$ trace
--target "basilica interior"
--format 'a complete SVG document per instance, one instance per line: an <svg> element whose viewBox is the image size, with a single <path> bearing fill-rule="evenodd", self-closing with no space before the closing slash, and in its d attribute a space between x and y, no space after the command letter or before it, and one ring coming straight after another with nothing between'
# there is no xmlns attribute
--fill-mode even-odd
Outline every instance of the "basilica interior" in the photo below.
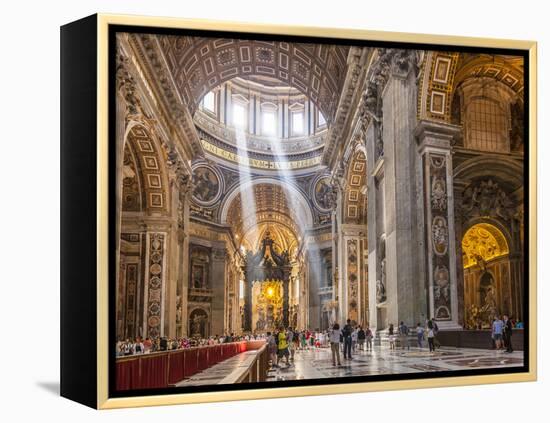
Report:
<svg viewBox="0 0 550 423"><path fill-rule="evenodd" d="M433 317L443 332L488 329L495 315L505 313L521 321L524 317L524 70L522 57L441 51L426 51L326 43L302 43L174 35L119 33L117 37L116 90L116 338L205 337L227 334L263 333L282 326L323 331L335 322L351 321L380 332L404 320L410 327Z"/></svg>

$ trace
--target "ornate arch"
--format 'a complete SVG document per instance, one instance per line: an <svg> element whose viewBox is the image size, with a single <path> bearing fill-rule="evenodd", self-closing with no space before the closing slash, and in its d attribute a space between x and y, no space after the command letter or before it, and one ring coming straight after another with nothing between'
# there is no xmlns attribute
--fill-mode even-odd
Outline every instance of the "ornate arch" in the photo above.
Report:
<svg viewBox="0 0 550 423"><path fill-rule="evenodd" d="M123 156L122 181L122 192L121 209L125 212L139 212L143 211L143 207L145 194L143 187L144 183L143 178L143 173L141 169L140 164L133 147L132 143L126 143Z"/></svg>
<svg viewBox="0 0 550 423"><path fill-rule="evenodd" d="M158 143L151 134L151 130L140 124L134 124L128 129L127 133L125 151L127 147L134 152L136 160L136 164L139 170L139 177L142 182L141 187L141 209L153 212L168 213L170 208L169 205L169 198L168 181L166 171L166 160Z"/></svg>
<svg viewBox="0 0 550 423"><path fill-rule="evenodd" d="M418 118L447 122L451 123L453 97L456 89L464 81L471 78L491 78L509 88L517 95L517 100L523 103L524 80L523 67L523 58L482 54L439 52L430 51L426 55L422 66L421 85L418 94Z"/></svg>
<svg viewBox="0 0 550 423"><path fill-rule="evenodd" d="M462 238L463 266L467 268L478 264L480 260L487 262L494 259L508 255L510 251L509 243L501 225L496 225L487 218L479 222L472 222L464 233Z"/></svg>
<svg viewBox="0 0 550 423"><path fill-rule="evenodd" d="M230 191L226 193L221 209L220 217L220 221L223 225L228 223L228 215L234 201L241 193L252 189L256 186L263 184L268 185L273 185L281 188L286 196L299 209L294 211L300 218L298 223L305 225L307 227L313 226L313 214L308 201L300 189L296 187L290 182L268 177L261 177L247 180L233 187Z"/></svg>
<svg viewBox="0 0 550 423"><path fill-rule="evenodd" d="M461 181L465 183L471 181L484 178L493 178L511 184L513 191L523 186L523 165L518 161L488 154L483 155L474 157L465 161L454 168L454 173L453 177L455 181Z"/></svg>

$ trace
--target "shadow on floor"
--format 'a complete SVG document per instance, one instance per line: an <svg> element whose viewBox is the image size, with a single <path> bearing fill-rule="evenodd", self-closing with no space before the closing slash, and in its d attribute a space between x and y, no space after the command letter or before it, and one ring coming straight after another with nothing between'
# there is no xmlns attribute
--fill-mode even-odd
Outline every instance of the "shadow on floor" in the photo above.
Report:
<svg viewBox="0 0 550 423"><path fill-rule="evenodd" d="M36 382L36 385L46 391L53 395L58 396L60 395L60 383L57 381L53 381L45 382L39 381L41 382Z"/></svg>

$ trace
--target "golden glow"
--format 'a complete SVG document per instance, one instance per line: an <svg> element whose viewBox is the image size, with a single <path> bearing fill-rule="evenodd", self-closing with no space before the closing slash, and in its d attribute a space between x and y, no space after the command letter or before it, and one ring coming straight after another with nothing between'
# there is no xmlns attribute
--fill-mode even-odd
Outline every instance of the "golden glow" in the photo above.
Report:
<svg viewBox="0 0 550 423"><path fill-rule="evenodd" d="M283 310L283 287L281 281L273 280L254 282L252 290L252 320L253 328L262 331L271 331L276 329L282 324Z"/></svg>
<svg viewBox="0 0 550 423"><path fill-rule="evenodd" d="M462 240L463 260L464 269L474 266L481 261L486 262L507 255L509 252L508 245L504 236L500 230L491 224L481 223L473 226L466 232Z"/></svg>

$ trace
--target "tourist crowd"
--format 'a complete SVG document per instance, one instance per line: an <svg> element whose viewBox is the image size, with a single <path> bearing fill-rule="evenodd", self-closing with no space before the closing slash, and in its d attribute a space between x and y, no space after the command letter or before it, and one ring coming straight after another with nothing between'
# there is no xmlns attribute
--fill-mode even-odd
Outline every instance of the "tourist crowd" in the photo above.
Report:
<svg viewBox="0 0 550 423"><path fill-rule="evenodd" d="M275 331L261 334L236 335L232 334L220 336L216 335L207 338L185 337L171 340L165 337L129 339L117 341L116 350L117 356L127 356L137 354L145 354L153 352L175 350L240 341L263 340L267 342L272 367L278 367L283 359L287 366L291 366L296 351L307 350L317 348L331 348L333 366L341 365L340 352L345 360L351 360L353 354L359 350L372 351L374 334L368 326L364 328L360 325L353 325L349 319L341 329L339 323L334 323L331 329L323 331L297 330L282 327ZM417 347L421 349L425 347L425 340L430 353L434 352L440 345L437 336L440 329L433 318L426 321L423 325L419 322L412 331L402 320L396 329L391 322L386 333L390 350L395 350L397 345L404 349L410 349L410 335L415 335ZM511 337L513 328L523 328L523 323L515 322L505 315L501 319L497 315L492 323L491 338L493 348L498 350L513 351Z"/></svg>
<svg viewBox="0 0 550 423"><path fill-rule="evenodd" d="M221 336L217 335L206 338L194 337L168 338L167 337L145 338L138 337L134 339L119 340L116 345L116 352L117 356L128 356L138 354L145 354L154 352L175 350L234 342L256 340L261 340L267 337L259 334L245 335L236 335L232 333L230 334Z"/></svg>
<svg viewBox="0 0 550 423"><path fill-rule="evenodd" d="M333 366L341 366L340 355L343 351L343 359L352 360L352 355L358 351L372 351L374 334L368 326L364 328L360 325L354 325L349 318L342 328L335 322L330 330L313 332L308 330L296 331L291 328L281 328L273 333L269 332L266 335L272 367L278 367L282 361L288 366L292 365L296 351L305 350L312 348L330 348ZM439 345L437 340L438 326L434 319L430 319L423 325L417 324L415 331L418 348L424 348L424 340L427 339L429 351L434 352ZM405 322L401 322L396 330L394 325L390 323L387 334L390 350L395 349L398 342L402 349L410 349L409 337L411 333Z"/></svg>

